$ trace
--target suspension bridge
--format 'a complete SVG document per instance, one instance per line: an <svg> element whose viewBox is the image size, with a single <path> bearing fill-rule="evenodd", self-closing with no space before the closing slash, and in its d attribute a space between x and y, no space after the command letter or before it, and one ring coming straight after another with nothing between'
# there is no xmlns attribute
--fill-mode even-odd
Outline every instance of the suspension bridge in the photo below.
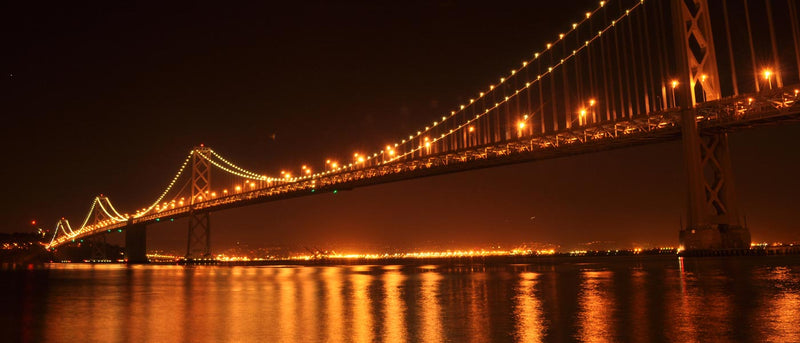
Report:
<svg viewBox="0 0 800 343"><path fill-rule="evenodd" d="M288 171L272 174L252 171L233 163L211 148L203 145L191 149L166 188L147 206L131 212L118 211L107 196L95 197L83 222L74 228L65 217L56 224L48 250L86 240L97 240L112 232L125 232L126 252L129 263L146 262L146 227L160 221L189 217L186 258L210 257L210 212L295 197L328 193L401 180L681 139L688 176L687 223L680 233L681 245L687 249L741 249L750 247L749 230L742 225L737 211L726 133L757 126L799 121L800 111L800 61L800 25L796 1L721 0L710 3L706 0L621 0L603 1L564 27L517 67L475 94L464 103L405 136L387 140L385 145L368 152L352 153L352 159L303 166L297 174Z"/></svg>

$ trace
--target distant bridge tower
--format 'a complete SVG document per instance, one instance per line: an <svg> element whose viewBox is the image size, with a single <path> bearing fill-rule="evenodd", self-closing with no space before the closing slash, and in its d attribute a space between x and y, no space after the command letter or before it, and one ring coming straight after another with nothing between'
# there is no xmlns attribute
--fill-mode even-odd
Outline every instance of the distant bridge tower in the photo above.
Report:
<svg viewBox="0 0 800 343"><path fill-rule="evenodd" d="M715 100L721 98L719 77L718 73L707 0L672 0L672 6L679 77L679 85L686 85L675 90L680 96L679 103L682 113L682 138L685 162L688 174L688 209L687 224L680 232L680 243L686 250L750 248L750 235L748 229L742 226L739 219L735 196L727 133L723 132L700 133L697 126L695 105L700 102Z"/></svg>
<svg viewBox="0 0 800 343"><path fill-rule="evenodd" d="M211 256L210 243L210 230L209 211L197 210L195 205L206 200L210 197L211 167L209 160L211 153L211 149L202 145L193 149L192 156L192 169L190 210L186 259L207 258Z"/></svg>

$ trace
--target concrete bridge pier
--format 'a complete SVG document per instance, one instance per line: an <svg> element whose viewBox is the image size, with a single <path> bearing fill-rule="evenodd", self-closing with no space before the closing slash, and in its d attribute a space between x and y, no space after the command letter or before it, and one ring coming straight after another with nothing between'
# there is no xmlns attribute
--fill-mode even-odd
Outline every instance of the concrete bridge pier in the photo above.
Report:
<svg viewBox="0 0 800 343"><path fill-rule="evenodd" d="M125 230L125 252L128 264L141 264L148 263L146 252L146 226L142 224L134 225L136 224L129 223Z"/></svg>

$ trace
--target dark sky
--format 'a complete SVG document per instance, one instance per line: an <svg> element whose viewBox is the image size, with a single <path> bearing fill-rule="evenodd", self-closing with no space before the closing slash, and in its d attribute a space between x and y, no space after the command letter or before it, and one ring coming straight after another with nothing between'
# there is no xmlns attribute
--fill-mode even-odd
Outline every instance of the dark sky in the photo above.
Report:
<svg viewBox="0 0 800 343"><path fill-rule="evenodd" d="M513 68L596 5L595 1L544 2L536 1L462 2L458 1L334 2L293 4L143 3L113 1L96 3L5 2L2 6L2 125L4 200L0 215L3 232L26 230L33 218L49 228L63 215L79 223L95 194L108 194L119 210L130 211L148 204L160 193L192 146L204 143L248 169L271 174L309 164L320 170L326 158L345 158L355 151L372 151L446 113ZM415 180L212 213L213 245L217 251L240 241L256 247L281 244L357 250L385 246L407 249L429 246L464 248L537 241L571 247L593 240L616 241L622 248L637 244L675 245L685 197L683 164L679 142L655 145ZM800 240L797 193L800 188L798 125L750 130L731 134L731 149L740 202L755 240ZM151 248L185 247L186 222L156 225L149 231Z"/></svg>

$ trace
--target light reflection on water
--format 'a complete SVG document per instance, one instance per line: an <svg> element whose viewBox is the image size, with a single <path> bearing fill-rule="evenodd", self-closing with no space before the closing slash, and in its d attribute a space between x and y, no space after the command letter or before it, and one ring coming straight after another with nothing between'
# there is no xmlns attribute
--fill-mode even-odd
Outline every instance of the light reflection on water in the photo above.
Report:
<svg viewBox="0 0 800 343"><path fill-rule="evenodd" d="M476 342L499 341L540 342L573 340L591 342L730 341L800 342L800 257L749 257L678 259L674 257L619 257L615 258L543 260L542 264L520 265L283 267L213 267L89 265L56 264L39 270L0 270L0 337L14 341L149 342L177 341L184 342L257 341L280 342Z"/></svg>

